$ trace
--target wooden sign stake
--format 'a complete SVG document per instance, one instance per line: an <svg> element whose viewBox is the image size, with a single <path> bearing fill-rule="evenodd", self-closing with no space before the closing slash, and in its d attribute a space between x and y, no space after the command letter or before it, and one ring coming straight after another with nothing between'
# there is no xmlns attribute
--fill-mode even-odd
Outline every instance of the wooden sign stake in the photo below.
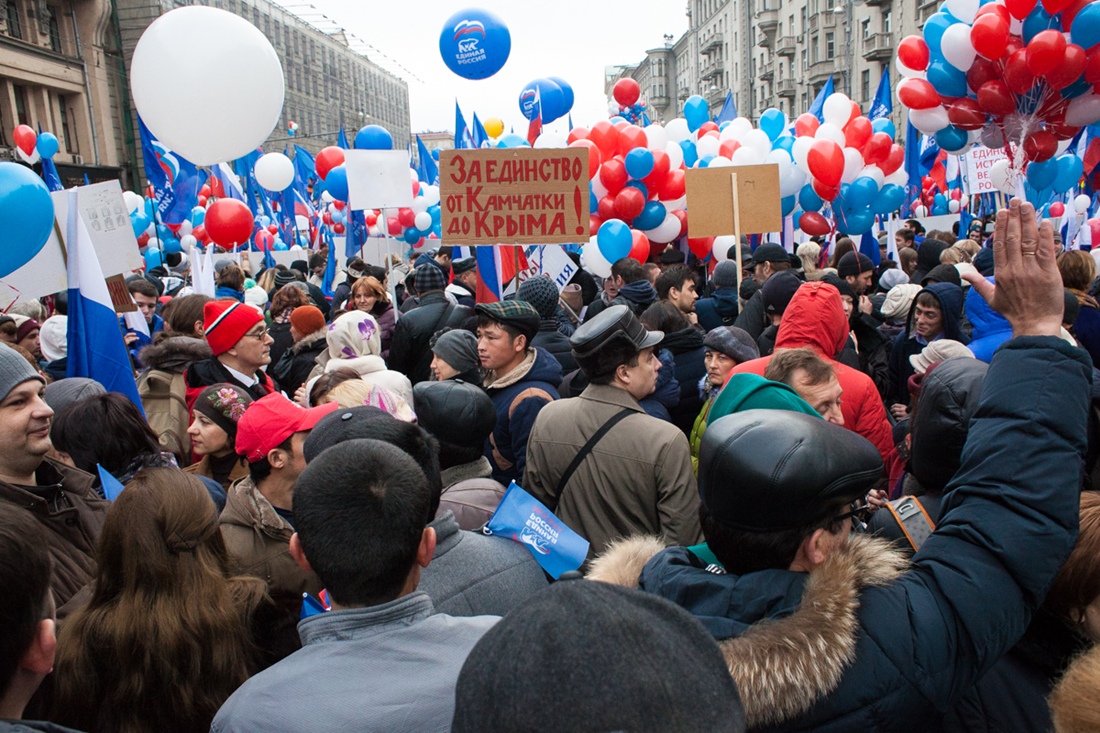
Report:
<svg viewBox="0 0 1100 733"><path fill-rule="evenodd" d="M738 294L740 295L743 278L743 262L740 233L739 209L738 175L735 171L731 173L732 193L732 205L734 214L733 219L733 233L735 240L735 250L736 254Z"/></svg>

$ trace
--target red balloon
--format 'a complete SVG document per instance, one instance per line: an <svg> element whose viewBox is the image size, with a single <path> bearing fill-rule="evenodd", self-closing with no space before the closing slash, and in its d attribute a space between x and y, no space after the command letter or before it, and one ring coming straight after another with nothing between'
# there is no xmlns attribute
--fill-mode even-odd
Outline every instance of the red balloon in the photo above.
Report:
<svg viewBox="0 0 1100 733"><path fill-rule="evenodd" d="M392 236L397 236L402 234L404 230L398 218L396 217L387 217L387 231Z"/></svg>
<svg viewBox="0 0 1100 733"><path fill-rule="evenodd" d="M1090 84L1095 84L1100 83L1100 50L1094 50L1087 55L1086 64L1084 72L1086 81Z"/></svg>
<svg viewBox="0 0 1100 733"><path fill-rule="evenodd" d="M578 126L570 130L567 137L567 142L570 144L582 139L587 139L589 131L588 127Z"/></svg>
<svg viewBox="0 0 1100 733"><path fill-rule="evenodd" d="M879 167L883 170L883 174L887 176L897 171L902 165L904 161L904 150L901 145L895 143L891 147L890 153L887 157L886 161Z"/></svg>
<svg viewBox="0 0 1100 733"><path fill-rule="evenodd" d="M37 140L37 135L30 126L23 124L16 127L13 133L14 141L21 151L25 154L29 156L34 152Z"/></svg>
<svg viewBox="0 0 1100 733"><path fill-rule="evenodd" d="M864 115L858 103L852 101L852 110L849 119L845 124L842 129L846 129L847 125L856 119Z"/></svg>
<svg viewBox="0 0 1100 733"><path fill-rule="evenodd" d="M668 154L662 150L652 151L654 163L653 168L649 175L642 179L650 195L650 199L658 197L661 192L661 188L666 180L670 169L670 160Z"/></svg>
<svg viewBox="0 0 1100 733"><path fill-rule="evenodd" d="M333 207L338 211L342 211L346 206L346 202L338 200L332 202Z"/></svg>
<svg viewBox="0 0 1100 733"><path fill-rule="evenodd" d="M635 104L639 99L641 90L639 84L634 79L628 78L624 78L617 81L613 88L613 96L616 102L625 107L629 107Z"/></svg>
<svg viewBox="0 0 1100 733"><path fill-rule="evenodd" d="M684 196L686 191L685 173L683 169L678 169L670 172L662 189L662 200L675 200Z"/></svg>
<svg viewBox="0 0 1100 733"><path fill-rule="evenodd" d="M377 223L378 219L378 214L372 211L366 214L365 221L368 226L373 226Z"/></svg>
<svg viewBox="0 0 1100 733"><path fill-rule="evenodd" d="M222 198L212 204L206 212L204 223L206 230L211 240L224 247L229 247L245 243L250 240L253 227L253 217L247 205L240 201L230 198Z"/></svg>
<svg viewBox="0 0 1100 733"><path fill-rule="evenodd" d="M207 207L208 197L204 195L200 195L197 200L198 206L205 208Z"/></svg>
<svg viewBox="0 0 1100 733"><path fill-rule="evenodd" d="M696 132L697 139L699 139L711 132L717 133L719 131L719 127L714 121L708 121L701 126Z"/></svg>
<svg viewBox="0 0 1100 733"><path fill-rule="evenodd" d="M225 196L224 187L220 179L216 177L211 177L208 184L210 187L211 195L217 198L221 198Z"/></svg>
<svg viewBox="0 0 1100 733"><path fill-rule="evenodd" d="M1025 155L1029 161L1036 162L1041 162L1049 159L1054 156L1057 151L1058 141L1056 137L1049 131L1041 129L1031 133L1025 140L1024 145L1024 149Z"/></svg>
<svg viewBox="0 0 1100 733"><path fill-rule="evenodd" d="M632 246L628 256L632 259L644 264L648 258L650 251L650 246L648 238L641 232L631 228L632 240Z"/></svg>
<svg viewBox="0 0 1100 733"><path fill-rule="evenodd" d="M150 236L148 232L142 232L142 234L138 236L136 240L139 245L139 248L143 248L147 246Z"/></svg>
<svg viewBox="0 0 1100 733"><path fill-rule="evenodd" d="M830 224L824 216L817 212L804 212L799 220L799 227L803 232L813 236L830 234L831 229Z"/></svg>
<svg viewBox="0 0 1100 733"><path fill-rule="evenodd" d="M1085 70L1086 56L1084 49L1076 44L1067 44L1061 62L1053 69L1046 74L1047 83L1056 90L1061 90L1077 81Z"/></svg>
<svg viewBox="0 0 1100 733"><path fill-rule="evenodd" d="M1012 16L1018 20L1022 20L1026 18L1036 6L1038 0L1005 0L1005 5Z"/></svg>
<svg viewBox="0 0 1100 733"><path fill-rule="evenodd" d="M274 245L274 236L268 231L262 229L257 231L253 238L253 242L260 251L267 251Z"/></svg>
<svg viewBox="0 0 1100 733"><path fill-rule="evenodd" d="M739 141L738 141L731 138L721 142L719 149L719 156L726 158L732 158L733 154L741 145Z"/></svg>
<svg viewBox="0 0 1100 733"><path fill-rule="evenodd" d="M278 226L274 224L270 224L267 228L270 233L274 234L278 233Z"/></svg>
<svg viewBox="0 0 1100 733"><path fill-rule="evenodd" d="M993 13L989 13L976 18L970 32L970 39L975 51L987 59L995 60L1000 58L1005 53L1010 33L1008 20Z"/></svg>
<svg viewBox="0 0 1100 733"><path fill-rule="evenodd" d="M795 132L797 136L813 136L821 123L816 116L808 113L803 113L795 120Z"/></svg>
<svg viewBox="0 0 1100 733"><path fill-rule="evenodd" d="M1001 4L992 2L981 6L975 14L975 19L988 14L992 14L1003 19L1007 23L1011 23L1011 15L1006 7Z"/></svg>
<svg viewBox="0 0 1100 733"><path fill-rule="evenodd" d="M975 92L984 84L989 81L996 80L1002 80L1001 65L997 62L991 61L977 56L966 75L966 79L968 87Z"/></svg>
<svg viewBox="0 0 1100 733"><path fill-rule="evenodd" d="M977 102L981 109L989 114L1000 117L1013 113L1016 108L1015 97L1008 85L1002 80L992 80L985 83L977 90Z"/></svg>
<svg viewBox="0 0 1100 733"><path fill-rule="evenodd" d="M1073 4L1073 0L1041 0L1044 8L1049 14L1053 16Z"/></svg>
<svg viewBox="0 0 1100 733"><path fill-rule="evenodd" d="M1065 207L1063 203L1057 201L1050 204L1049 210L1050 216L1055 217L1060 217L1064 215L1065 211Z"/></svg>
<svg viewBox="0 0 1100 733"><path fill-rule="evenodd" d="M569 143L569 147L574 148L586 148L588 152L589 179L593 179L598 173L603 159L598 147L592 141L585 139L579 139Z"/></svg>
<svg viewBox="0 0 1100 733"><path fill-rule="evenodd" d="M624 119L621 119L613 123L613 127L617 130L620 131L631 124L630 122Z"/></svg>
<svg viewBox="0 0 1100 733"><path fill-rule="evenodd" d="M1034 74L1029 67L1028 60L1029 51L1027 47L1010 54L1004 64L1003 78L1011 90L1017 94L1023 94L1030 90L1035 81Z"/></svg>
<svg viewBox="0 0 1100 733"><path fill-rule="evenodd" d="M958 128L969 131L981 129L985 124L987 120L986 114L981 107L978 101L968 97L964 97L955 100L946 106L949 121Z"/></svg>
<svg viewBox="0 0 1100 733"><path fill-rule="evenodd" d="M206 230L204 225L199 225L192 228L192 235L196 237L197 240L201 241L205 241L208 237Z"/></svg>
<svg viewBox="0 0 1100 733"><path fill-rule="evenodd" d="M599 216L594 215L590 215L590 237L594 237L597 236L599 228L602 225L603 221Z"/></svg>
<svg viewBox="0 0 1100 733"><path fill-rule="evenodd" d="M605 220L615 218L614 208L615 200L615 195L609 195L602 197L598 202L597 214L601 220Z"/></svg>
<svg viewBox="0 0 1100 733"><path fill-rule="evenodd" d="M202 197L209 197L211 194L211 189L209 184L205 184L200 188L199 195Z"/></svg>
<svg viewBox="0 0 1100 733"><path fill-rule="evenodd" d="M840 185L845 163L843 151L837 143L831 140L822 138L814 141L808 153L807 162L810 173L827 187L836 187Z"/></svg>
<svg viewBox="0 0 1100 733"><path fill-rule="evenodd" d="M1038 32L1027 45L1027 62L1029 70L1035 75L1039 76L1047 74L1058 66L1066 52L1067 43L1063 32L1051 29Z"/></svg>
<svg viewBox="0 0 1100 733"><path fill-rule="evenodd" d="M888 133L882 132L872 134L867 143L863 146L862 153L865 163L869 165L880 165L886 160L890 153L893 142Z"/></svg>
<svg viewBox="0 0 1100 733"><path fill-rule="evenodd" d="M398 212L398 220L402 227L406 228L414 226L415 222L416 212L409 208L401 208Z"/></svg>
<svg viewBox="0 0 1100 733"><path fill-rule="evenodd" d="M622 220L626 222L630 222L642 212L646 202L646 198L639 188L632 186L628 186L619 191L616 195L614 201L614 217Z"/></svg>
<svg viewBox="0 0 1100 733"><path fill-rule="evenodd" d="M688 233L688 215L687 211L683 209L680 209L672 212L674 216L678 219L681 225L680 231L677 236L682 236Z"/></svg>
<svg viewBox="0 0 1100 733"><path fill-rule="evenodd" d="M815 179L812 183L813 191L824 201L833 201L839 194L840 190L839 186L832 187L824 185L821 181Z"/></svg>
<svg viewBox="0 0 1100 733"><path fill-rule="evenodd" d="M619 154L625 156L630 150L647 147L647 138L644 129L635 125L628 125L620 131L620 135L618 149Z"/></svg>
<svg viewBox="0 0 1100 733"><path fill-rule="evenodd" d="M934 87L926 79L912 78L906 78L898 85L897 92L899 101L908 108L918 110L937 108L941 103L940 98Z"/></svg>
<svg viewBox="0 0 1100 733"><path fill-rule="evenodd" d="M711 252L713 248L714 237L694 238L688 237L688 246L691 252L701 259L705 259Z"/></svg>
<svg viewBox="0 0 1100 733"><path fill-rule="evenodd" d="M614 156L617 152L620 133L618 129L607 120L601 120L594 124L590 131L587 139L591 140L600 150L604 161Z"/></svg>
<svg viewBox="0 0 1100 733"><path fill-rule="evenodd" d="M898 58L906 67L915 71L924 71L928 66L930 59L930 52L927 44L920 35L912 35L903 39L899 44L897 54Z"/></svg>
<svg viewBox="0 0 1100 733"><path fill-rule="evenodd" d="M329 225L333 224L330 212L325 212L322 217L323 224Z"/></svg>
<svg viewBox="0 0 1100 733"><path fill-rule="evenodd" d="M333 233L337 235L344 234L345 230L345 225L341 223L337 223L332 226Z"/></svg>
<svg viewBox="0 0 1100 733"><path fill-rule="evenodd" d="M872 125L868 118L861 116L850 121L844 129L846 147L861 149L865 146L872 136L873 132Z"/></svg>
<svg viewBox="0 0 1100 733"><path fill-rule="evenodd" d="M599 170L599 177L601 182L608 190L612 194L617 193L626 183L628 179L628 175L624 164L621 158L615 157L608 159L606 157Z"/></svg>

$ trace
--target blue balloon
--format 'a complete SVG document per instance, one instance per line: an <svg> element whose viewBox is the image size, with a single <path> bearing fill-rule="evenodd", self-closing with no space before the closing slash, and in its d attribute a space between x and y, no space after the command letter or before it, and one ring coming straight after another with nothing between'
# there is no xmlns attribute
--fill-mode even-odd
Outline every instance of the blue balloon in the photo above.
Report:
<svg viewBox="0 0 1100 733"><path fill-rule="evenodd" d="M802 209L808 212L818 212L822 207L824 202L813 189L812 185L807 183L800 190L798 196L798 202Z"/></svg>
<svg viewBox="0 0 1100 733"><path fill-rule="evenodd" d="M590 184L590 212L596 212L598 209L598 198L592 188L591 181Z"/></svg>
<svg viewBox="0 0 1100 733"><path fill-rule="evenodd" d="M654 165L654 157L651 151L645 148L634 148L627 153L624 160L626 171L631 178L638 179L644 178L652 172Z"/></svg>
<svg viewBox="0 0 1100 733"><path fill-rule="evenodd" d="M356 134L354 145L354 149L377 150L393 150L393 137L383 126L371 124L364 127Z"/></svg>
<svg viewBox="0 0 1100 733"><path fill-rule="evenodd" d="M885 132L893 139L895 139L896 131L894 124L889 118L880 118L872 122L872 128L873 132Z"/></svg>
<svg viewBox="0 0 1100 733"><path fill-rule="evenodd" d="M1065 99L1074 99L1092 90L1093 86L1087 82L1084 76L1074 82L1060 91L1061 96Z"/></svg>
<svg viewBox="0 0 1100 733"><path fill-rule="evenodd" d="M1056 193L1064 193L1076 185L1083 175L1083 164L1080 158L1073 154L1067 153L1056 158L1057 172L1052 187Z"/></svg>
<svg viewBox="0 0 1100 733"><path fill-rule="evenodd" d="M944 215L949 212L947 198L941 193L937 193L934 197L931 211L932 215Z"/></svg>
<svg viewBox="0 0 1100 733"><path fill-rule="evenodd" d="M440 157L440 149L433 149L431 152L433 159L437 162L439 161Z"/></svg>
<svg viewBox="0 0 1100 733"><path fill-rule="evenodd" d="M1070 33L1073 43L1088 49L1100 42L1100 7L1091 3L1080 10L1074 18L1071 27Z"/></svg>
<svg viewBox="0 0 1100 733"><path fill-rule="evenodd" d="M796 197L793 195L781 199L782 214L784 217L789 215L795 210Z"/></svg>
<svg viewBox="0 0 1100 733"><path fill-rule="evenodd" d="M31 168L15 163L0 163L0 232L4 233L0 247L0 277L6 277L33 259L36 254L41 251L54 228L54 200L42 179L34 174Z"/></svg>
<svg viewBox="0 0 1100 733"><path fill-rule="evenodd" d="M570 112L574 102L574 93L570 84L562 78L551 75L548 79L558 85L561 89L564 100L563 102L565 113Z"/></svg>
<svg viewBox="0 0 1100 733"><path fill-rule="evenodd" d="M783 135L773 141L772 150L783 150L789 153L792 153L795 138L790 135Z"/></svg>
<svg viewBox="0 0 1100 733"><path fill-rule="evenodd" d="M36 148L40 156L44 159L51 159L56 155L59 150L59 142L54 134L47 132L43 132L38 135Z"/></svg>
<svg viewBox="0 0 1100 733"><path fill-rule="evenodd" d="M683 152L684 163L687 168L693 167L698 159L698 156L695 143L690 140L683 140L678 143Z"/></svg>
<svg viewBox="0 0 1100 733"><path fill-rule="evenodd" d="M504 135L499 139L497 147L502 148L508 148L529 147L528 141L521 135L514 133L511 133Z"/></svg>
<svg viewBox="0 0 1100 733"><path fill-rule="evenodd" d="M923 37L933 57L942 57L941 48L941 43L943 35L947 28L951 25L957 22L953 17L946 13L941 11L934 14L926 21L923 30Z"/></svg>
<svg viewBox="0 0 1100 733"><path fill-rule="evenodd" d="M287 251L289 248L285 242L280 239L275 241L272 248L275 251Z"/></svg>
<svg viewBox="0 0 1100 733"><path fill-rule="evenodd" d="M697 162L695 167L700 168L705 168L709 167L710 162L717 156L711 155L706 155L701 158L699 158Z"/></svg>
<svg viewBox="0 0 1100 733"><path fill-rule="evenodd" d="M330 218L334 224L342 224L346 221L343 212L338 211L331 213Z"/></svg>
<svg viewBox="0 0 1100 733"><path fill-rule="evenodd" d="M519 100L520 111L527 120L534 120L536 113L535 100L539 99L542 123L548 123L561 117L567 112L566 97L560 86L550 79L542 78L529 82L520 93Z"/></svg>
<svg viewBox="0 0 1100 733"><path fill-rule="evenodd" d="M509 30L496 15L482 9L465 9L451 16L443 26L439 40L439 50L444 62L451 71L466 79L478 80L487 78L498 72L504 65L510 55L511 41Z"/></svg>
<svg viewBox="0 0 1100 733"><path fill-rule="evenodd" d="M644 197L648 200L649 196L648 188L642 181L634 180L629 180L624 186L624 188L628 187L632 187L636 188L641 191Z"/></svg>
<svg viewBox="0 0 1100 733"><path fill-rule="evenodd" d="M933 58L926 72L927 79L942 96L959 97L966 96L968 91L965 72L960 71L941 58Z"/></svg>
<svg viewBox="0 0 1100 733"><path fill-rule="evenodd" d="M705 99L699 95L692 95L684 102L683 109L684 118L687 121L690 132L694 132L700 128L705 123L710 120L709 107Z"/></svg>
<svg viewBox="0 0 1100 733"><path fill-rule="evenodd" d="M614 125L620 122L631 122L624 117L618 115L610 118L609 121Z"/></svg>
<svg viewBox="0 0 1100 733"><path fill-rule="evenodd" d="M880 214L887 214L899 210L904 202L906 197L905 189L901 186L896 184L887 184L882 187L872 207L875 213Z"/></svg>
<svg viewBox="0 0 1100 733"><path fill-rule="evenodd" d="M965 147L969 140L967 132L958 128L953 125L949 125L935 133L935 139L939 147L950 153L960 150Z"/></svg>
<svg viewBox="0 0 1100 733"><path fill-rule="evenodd" d="M666 218L666 209L665 205L657 201L649 201L645 205L641 213L634 219L633 224L634 228L642 231L646 231L658 227Z"/></svg>
<svg viewBox="0 0 1100 733"><path fill-rule="evenodd" d="M1022 28L1022 36L1026 45L1041 31L1053 28L1061 31L1060 20L1047 13L1041 4L1037 4L1032 11L1023 21ZM1075 27L1077 18L1075 16L1073 27Z"/></svg>
<svg viewBox="0 0 1100 733"><path fill-rule="evenodd" d="M854 209L863 209L868 207L873 203L879 192L879 187L877 183L874 179L867 176L859 176L850 186L846 198L847 203Z"/></svg>
<svg viewBox="0 0 1100 733"><path fill-rule="evenodd" d="M418 230L413 226L405 229L403 233L403 239L409 244L414 244L418 242L422 236L419 230Z"/></svg>
<svg viewBox="0 0 1100 733"><path fill-rule="evenodd" d="M329 193L337 200L348 201L348 189L347 172L344 165L340 165L330 170L326 178L326 187Z"/></svg>
<svg viewBox="0 0 1100 733"><path fill-rule="evenodd" d="M1028 183L1037 191L1041 191L1051 186L1054 182L1058 172L1058 167L1057 160L1052 158L1045 161L1029 163L1026 169L1025 176Z"/></svg>
<svg viewBox="0 0 1100 733"><path fill-rule="evenodd" d="M135 213L131 215L131 222L135 237L140 235L147 230L151 222L148 218L141 214Z"/></svg>
<svg viewBox="0 0 1100 733"><path fill-rule="evenodd" d="M597 245L601 253L608 262L613 263L629 255L633 242L633 237L630 229L623 221L616 219L610 219L602 223L597 233Z"/></svg>
<svg viewBox="0 0 1100 733"><path fill-rule="evenodd" d="M767 134L770 140L774 143L784 131L786 127L786 118L783 112L773 107L766 110L762 113L758 124L759 128Z"/></svg>
<svg viewBox="0 0 1100 733"><path fill-rule="evenodd" d="M169 236L160 240L161 241L162 251L166 254L177 253L182 252L182 247L180 241L173 236Z"/></svg>
<svg viewBox="0 0 1100 733"><path fill-rule="evenodd" d="M147 270L153 269L163 265L163 254L161 250L152 248L148 248L144 254L144 258Z"/></svg>

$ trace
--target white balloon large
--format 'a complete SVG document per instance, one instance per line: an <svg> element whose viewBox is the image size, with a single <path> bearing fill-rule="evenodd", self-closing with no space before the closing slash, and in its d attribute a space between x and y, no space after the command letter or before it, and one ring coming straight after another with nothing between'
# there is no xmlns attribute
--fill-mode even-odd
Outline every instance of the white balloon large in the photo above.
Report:
<svg viewBox="0 0 1100 733"><path fill-rule="evenodd" d="M679 142L688 139L691 135L687 121L682 118L675 118L667 123L664 128L666 133L667 139L671 142Z"/></svg>
<svg viewBox="0 0 1100 733"><path fill-rule="evenodd" d="M650 150L656 151L665 149L669 140L668 135L665 130L660 124L655 123L645 127L647 146Z"/></svg>
<svg viewBox="0 0 1100 733"><path fill-rule="evenodd" d="M610 277L611 273L611 265L600 251L595 237L592 237L587 243L582 246L581 255L581 261L582 267L597 276L603 278Z"/></svg>
<svg viewBox="0 0 1100 733"><path fill-rule="evenodd" d="M1074 198L1074 209L1076 213L1081 214L1087 213L1091 200L1089 196L1085 194L1081 194Z"/></svg>
<svg viewBox="0 0 1100 733"><path fill-rule="evenodd" d="M966 26L972 23L979 7L979 0L946 0L945 5L950 15L963 22L960 24ZM969 32L969 27L966 31Z"/></svg>
<svg viewBox="0 0 1100 733"><path fill-rule="evenodd" d="M822 110L824 121L842 129L847 123L851 117L852 113L852 104L850 99L843 93L835 92L825 99Z"/></svg>
<svg viewBox="0 0 1100 733"><path fill-rule="evenodd" d="M944 106L941 105L934 108L921 110L909 109L909 120L917 129L926 134L933 134L946 127L950 124L947 112Z"/></svg>
<svg viewBox="0 0 1100 733"><path fill-rule="evenodd" d="M197 165L210 165L239 158L261 145L279 122L283 106L285 87L281 63L269 40L253 25L241 17L216 8L196 5L178 8L159 17L144 31L134 51L130 81L135 105L152 134L165 146Z"/></svg>
<svg viewBox="0 0 1100 733"><path fill-rule="evenodd" d="M944 32L941 43L941 50L946 61L960 71L966 72L974 62L976 56L976 52L970 40L970 26L964 23L957 23L948 27Z"/></svg>
<svg viewBox="0 0 1100 733"><path fill-rule="evenodd" d="M1016 174L1011 170L1009 161L1006 159L1001 159L994 162L990 169L990 180L997 189L1006 194L1014 194L1016 190Z"/></svg>
<svg viewBox="0 0 1100 733"><path fill-rule="evenodd" d="M254 167L254 174L257 182L265 189L278 192L286 190L294 181L295 173L294 165L287 156L281 153L267 153L257 160Z"/></svg>
<svg viewBox="0 0 1100 733"><path fill-rule="evenodd" d="M142 196L132 191L123 191L123 199L129 213L133 213L144 206L144 200Z"/></svg>
<svg viewBox="0 0 1100 733"><path fill-rule="evenodd" d="M1087 126L1100 120L1100 96L1091 93L1075 98L1069 103L1065 116L1066 124L1076 127Z"/></svg>

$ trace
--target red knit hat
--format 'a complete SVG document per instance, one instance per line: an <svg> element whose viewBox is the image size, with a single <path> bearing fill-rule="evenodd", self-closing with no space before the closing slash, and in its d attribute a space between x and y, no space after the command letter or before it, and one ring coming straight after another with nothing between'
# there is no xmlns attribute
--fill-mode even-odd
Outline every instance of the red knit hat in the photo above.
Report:
<svg viewBox="0 0 1100 733"><path fill-rule="evenodd" d="M253 307L234 300L225 299L207 302L204 307L204 323L205 337L215 357L233 348L252 327L264 320L262 314Z"/></svg>
<svg viewBox="0 0 1100 733"><path fill-rule="evenodd" d="M296 307L292 312L289 320L293 327L303 336L310 335L325 328L326 324L325 319L321 311L317 307L310 305Z"/></svg>

